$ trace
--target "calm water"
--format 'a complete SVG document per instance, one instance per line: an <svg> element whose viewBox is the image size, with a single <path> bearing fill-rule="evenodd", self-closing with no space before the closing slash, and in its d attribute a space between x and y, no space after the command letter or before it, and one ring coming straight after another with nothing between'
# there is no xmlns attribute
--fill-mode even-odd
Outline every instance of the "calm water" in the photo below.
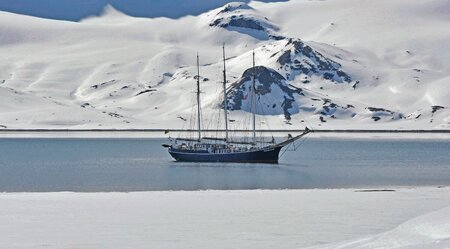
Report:
<svg viewBox="0 0 450 249"><path fill-rule="evenodd" d="M208 189L264 189L299 188L379 187L413 185L450 185L450 140L374 140L318 139L308 138L297 151L287 151L281 159L279 165L256 164L180 163L174 162L162 145L167 139L149 138L142 139L130 138L111 139L107 138L0 138L0 191L121 191L144 190L185 190Z"/></svg>

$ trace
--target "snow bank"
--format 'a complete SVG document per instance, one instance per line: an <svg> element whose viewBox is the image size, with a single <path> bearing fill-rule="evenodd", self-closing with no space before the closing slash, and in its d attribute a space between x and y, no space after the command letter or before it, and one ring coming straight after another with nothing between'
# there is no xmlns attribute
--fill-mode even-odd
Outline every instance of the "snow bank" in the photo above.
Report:
<svg viewBox="0 0 450 249"><path fill-rule="evenodd" d="M335 248L344 249L368 249L379 248L402 249L417 249L421 248L432 249L437 249L450 248L450 207L449 207L412 219L400 225L396 228L388 232L368 238L326 246L314 247L312 248L321 249L331 249Z"/></svg>
<svg viewBox="0 0 450 249"><path fill-rule="evenodd" d="M449 235L450 208L406 222L394 230L397 225L418 216L450 205L450 188L406 188L393 191L362 192L354 189L318 190L271 190L143 192L119 193L0 193L0 246L8 249L45 248L260 248L296 248L358 239L393 229L393 231L354 242L347 242L323 248L352 248L357 245L361 248L375 248L369 245L380 245L379 248L390 248L398 242L403 246L433 245L438 240L444 241Z"/></svg>

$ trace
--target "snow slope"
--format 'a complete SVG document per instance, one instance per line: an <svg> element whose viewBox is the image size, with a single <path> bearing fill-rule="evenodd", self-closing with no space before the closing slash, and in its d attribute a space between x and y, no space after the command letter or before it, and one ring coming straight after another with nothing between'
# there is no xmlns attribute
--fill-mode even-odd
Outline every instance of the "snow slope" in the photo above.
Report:
<svg viewBox="0 0 450 249"><path fill-rule="evenodd" d="M450 192L448 188L431 188L431 187L380 192L367 192L352 189L316 190L254 190L232 191L183 191L112 193L0 193L0 247L10 249L43 248L228 248L300 248L317 245L321 248L367 248L397 248L394 246L410 246L408 248L448 248L450 212L449 214ZM411 220L413 218L446 207L447 209ZM350 240L358 240L354 242L345 242L328 246L324 244ZM372 235L391 230L393 231L378 235Z"/></svg>
<svg viewBox="0 0 450 249"><path fill-rule="evenodd" d="M396 228L390 231L374 236L363 239L359 239L354 241L340 243L335 245L314 247L312 248L328 249L332 249L336 248L343 249L349 248L354 249L368 249L379 248L402 249L417 249L421 248L434 249L450 248L450 207L448 207L443 209L412 219L400 225Z"/></svg>
<svg viewBox="0 0 450 249"><path fill-rule="evenodd" d="M450 3L445 0L422 1L418 0L380 1L329 0L325 1L297 1L234 3L194 16L189 15L174 19L162 17L150 18L128 16L107 5L103 14L74 22L39 18L0 11L0 104L0 127L16 128L180 128L192 125L189 118L194 101L196 52L200 53L202 92L202 105L205 119L204 128L210 128L220 118L222 67L221 44L226 43L228 87L230 91L252 65L252 49L256 54L256 64L278 72L292 89L301 89L305 94L292 95L292 107L281 111L272 106L279 106L290 93L282 91L270 91L264 109L258 112L260 129L269 122L271 128L301 128L305 125L315 128L408 129L448 129L450 120L450 25ZM247 120L248 109L239 107L230 112L230 120ZM241 128L246 124L235 122L230 128Z"/></svg>

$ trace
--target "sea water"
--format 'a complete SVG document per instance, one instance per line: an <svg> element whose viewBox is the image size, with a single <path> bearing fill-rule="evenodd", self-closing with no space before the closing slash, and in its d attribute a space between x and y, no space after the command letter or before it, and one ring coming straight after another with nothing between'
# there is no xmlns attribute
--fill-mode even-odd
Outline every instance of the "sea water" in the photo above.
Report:
<svg viewBox="0 0 450 249"><path fill-rule="evenodd" d="M175 162L161 145L168 140L161 138L0 138L0 191L135 191L158 190L239 189L291 189L314 188L385 188L391 186L429 186L450 185L450 140L390 139L350 139L310 138L301 142L295 151L292 146L282 154L279 164L201 163L187 163Z"/></svg>

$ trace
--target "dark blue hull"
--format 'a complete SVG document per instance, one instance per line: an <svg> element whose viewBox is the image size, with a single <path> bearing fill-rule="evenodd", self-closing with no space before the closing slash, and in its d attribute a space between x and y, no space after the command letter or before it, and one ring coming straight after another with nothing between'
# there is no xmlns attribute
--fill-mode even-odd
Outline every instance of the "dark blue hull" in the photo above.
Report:
<svg viewBox="0 0 450 249"><path fill-rule="evenodd" d="M251 163L278 163L279 153L282 147L278 146L276 147L262 149L254 151L240 152L218 153L210 153L206 151L197 151L181 150L177 149L169 148L169 152L173 158L177 161L188 162L228 162Z"/></svg>

